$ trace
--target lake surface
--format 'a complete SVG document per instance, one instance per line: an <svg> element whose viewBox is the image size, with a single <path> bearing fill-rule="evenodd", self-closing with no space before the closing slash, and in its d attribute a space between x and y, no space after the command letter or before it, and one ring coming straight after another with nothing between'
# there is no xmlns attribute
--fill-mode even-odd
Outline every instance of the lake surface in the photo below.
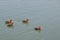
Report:
<svg viewBox="0 0 60 40"><path fill-rule="evenodd" d="M0 0L0 40L60 40L60 0ZM14 26L12 27L7 27L7 25L5 23L6 20L10 20L8 19L13 19L14 21ZM24 24L23 25L22 20L26 18L29 18L30 20L29 24ZM42 28L41 32L36 31L33 29L39 25L41 25L43 29Z"/></svg>

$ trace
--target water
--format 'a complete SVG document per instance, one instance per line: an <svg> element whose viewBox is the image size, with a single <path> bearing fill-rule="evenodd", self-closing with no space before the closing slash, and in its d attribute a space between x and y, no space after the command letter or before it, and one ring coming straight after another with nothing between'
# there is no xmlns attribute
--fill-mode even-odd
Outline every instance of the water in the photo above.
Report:
<svg viewBox="0 0 60 40"><path fill-rule="evenodd" d="M60 0L0 0L0 40L60 40ZM5 23L6 19L7 20L12 18L14 21L14 27L7 27L7 25ZM36 31L33 29L39 25L41 25L43 28L41 32ZM24 24L23 25L22 20L26 18L29 18L30 19L30 23L28 24Z"/></svg>

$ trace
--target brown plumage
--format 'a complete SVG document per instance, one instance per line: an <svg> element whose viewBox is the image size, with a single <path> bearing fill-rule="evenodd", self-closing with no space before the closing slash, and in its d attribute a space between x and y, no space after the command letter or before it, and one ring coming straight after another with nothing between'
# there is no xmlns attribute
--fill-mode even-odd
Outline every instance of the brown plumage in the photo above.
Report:
<svg viewBox="0 0 60 40"><path fill-rule="evenodd" d="M29 21L29 19L26 19L21 22L25 23L28 23Z"/></svg>
<svg viewBox="0 0 60 40"><path fill-rule="evenodd" d="M12 19L9 19L11 20L4 22L7 24L9 25L7 26L13 26L14 23Z"/></svg>
<svg viewBox="0 0 60 40"><path fill-rule="evenodd" d="M41 30L41 26L34 28L36 30Z"/></svg>
<svg viewBox="0 0 60 40"><path fill-rule="evenodd" d="M11 20L4 22L7 24L12 22L12 19L9 19Z"/></svg>

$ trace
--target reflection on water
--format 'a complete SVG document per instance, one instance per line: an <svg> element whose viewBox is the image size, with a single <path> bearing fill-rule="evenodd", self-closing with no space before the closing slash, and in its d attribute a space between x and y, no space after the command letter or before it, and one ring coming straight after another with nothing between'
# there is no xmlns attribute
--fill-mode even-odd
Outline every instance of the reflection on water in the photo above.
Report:
<svg viewBox="0 0 60 40"><path fill-rule="evenodd" d="M29 26L30 23L23 23L23 25Z"/></svg>
<svg viewBox="0 0 60 40"><path fill-rule="evenodd" d="M34 30L40 33L42 30Z"/></svg>
<svg viewBox="0 0 60 40"><path fill-rule="evenodd" d="M13 30L14 26L9 26L7 25L8 28L12 28Z"/></svg>

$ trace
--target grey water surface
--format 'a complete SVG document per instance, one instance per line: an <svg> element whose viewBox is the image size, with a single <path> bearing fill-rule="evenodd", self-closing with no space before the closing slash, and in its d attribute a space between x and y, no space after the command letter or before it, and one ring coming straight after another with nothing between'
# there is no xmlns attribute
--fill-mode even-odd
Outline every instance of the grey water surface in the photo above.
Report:
<svg viewBox="0 0 60 40"><path fill-rule="evenodd" d="M60 40L60 0L0 0L0 40ZM10 20L8 19L13 19L14 21L14 26L12 27L7 27L7 25L5 23L6 20ZM29 18L30 20L29 24L24 24L23 25L22 20L26 18ZM33 29L39 25L41 25L43 29L42 28L41 32L36 31Z"/></svg>

